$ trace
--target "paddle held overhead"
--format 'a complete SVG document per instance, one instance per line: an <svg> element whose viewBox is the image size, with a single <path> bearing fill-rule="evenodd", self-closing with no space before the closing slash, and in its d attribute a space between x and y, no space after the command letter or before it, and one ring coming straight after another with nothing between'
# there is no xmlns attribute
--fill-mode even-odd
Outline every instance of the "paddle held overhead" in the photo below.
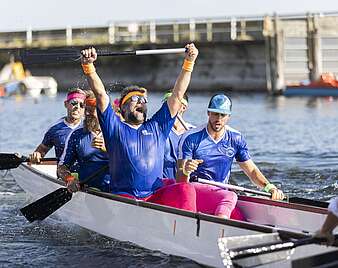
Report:
<svg viewBox="0 0 338 268"><path fill-rule="evenodd" d="M73 62L80 61L81 57L81 49L76 49L69 48L65 49L31 49L23 50L19 53L24 64L33 64L52 63ZM97 52L98 56L132 56L151 55L168 54L172 54L185 53L186 48L172 48L170 49L157 49L143 50L127 51L115 52L107 50L98 50Z"/></svg>

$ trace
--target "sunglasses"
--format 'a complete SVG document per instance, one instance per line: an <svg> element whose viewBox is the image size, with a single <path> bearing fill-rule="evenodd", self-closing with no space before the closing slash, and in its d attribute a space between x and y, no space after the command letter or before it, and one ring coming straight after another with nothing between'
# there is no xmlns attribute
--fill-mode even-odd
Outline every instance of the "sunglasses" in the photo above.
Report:
<svg viewBox="0 0 338 268"><path fill-rule="evenodd" d="M146 103L148 102L147 97L143 96L134 95L130 97L132 103L133 102Z"/></svg>
<svg viewBox="0 0 338 268"><path fill-rule="evenodd" d="M84 108L85 104L84 102L80 102L73 100L69 102L73 107L77 106L78 105L81 107L79 108Z"/></svg>

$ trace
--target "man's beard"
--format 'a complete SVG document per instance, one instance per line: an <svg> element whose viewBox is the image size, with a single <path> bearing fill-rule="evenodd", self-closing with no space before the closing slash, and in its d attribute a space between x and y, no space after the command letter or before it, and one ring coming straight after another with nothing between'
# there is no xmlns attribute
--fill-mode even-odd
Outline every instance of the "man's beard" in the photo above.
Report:
<svg viewBox="0 0 338 268"><path fill-rule="evenodd" d="M94 132L98 130L100 130L100 126L97 118L93 117L90 117L86 116L84 122L84 126L86 130L90 132Z"/></svg>
<svg viewBox="0 0 338 268"><path fill-rule="evenodd" d="M124 115L123 116L126 122L128 123L137 124L141 124L146 121L147 115L147 108L143 106L142 111L137 112L139 113L141 112L143 116L140 118L130 111L126 111Z"/></svg>

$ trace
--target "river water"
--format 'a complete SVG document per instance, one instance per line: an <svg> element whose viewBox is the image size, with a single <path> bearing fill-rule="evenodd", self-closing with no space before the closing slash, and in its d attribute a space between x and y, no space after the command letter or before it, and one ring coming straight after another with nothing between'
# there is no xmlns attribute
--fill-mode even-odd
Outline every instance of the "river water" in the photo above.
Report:
<svg viewBox="0 0 338 268"><path fill-rule="evenodd" d="M233 104L233 114L229 124L243 133L247 140L252 158L267 177L282 188L290 196L296 196L320 200L327 200L338 193L338 100L330 98L297 98L273 97L262 94L232 94ZM0 267L111 267L199 267L199 265L189 260L143 249L132 244L107 238L74 225L51 218L36 224L29 224L18 211L26 202L25 193L17 186L11 173L0 172ZM27 155L41 142L43 134L49 125L64 115L63 101L66 95L60 94L55 98L43 97L39 100L10 98L0 99L0 152L18 152ZM206 109L211 93L191 95L189 109L185 116L186 120L196 126L207 122ZM251 183L234 163L231 181L241 186L252 187ZM149 95L149 114L152 114L159 108L162 94L154 93ZM118 95L113 93L113 97Z"/></svg>

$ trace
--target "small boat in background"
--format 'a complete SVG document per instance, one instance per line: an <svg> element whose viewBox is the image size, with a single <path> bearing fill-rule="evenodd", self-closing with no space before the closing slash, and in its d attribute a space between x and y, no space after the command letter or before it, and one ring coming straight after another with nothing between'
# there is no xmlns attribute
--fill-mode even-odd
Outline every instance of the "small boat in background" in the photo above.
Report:
<svg viewBox="0 0 338 268"><path fill-rule="evenodd" d="M283 93L284 96L315 96L322 97L329 96L338 97L338 81L332 73L323 73L318 81L311 82L305 83L307 82L302 82L298 84L293 84L287 85Z"/></svg>
<svg viewBox="0 0 338 268"><path fill-rule="evenodd" d="M36 98L43 94L52 97L56 96L57 92L57 84L56 80L52 77L48 76L32 76L29 70L25 70L21 62L14 62L12 59L11 62L7 64L1 69L0 74L0 97L6 96L17 95L27 95Z"/></svg>

